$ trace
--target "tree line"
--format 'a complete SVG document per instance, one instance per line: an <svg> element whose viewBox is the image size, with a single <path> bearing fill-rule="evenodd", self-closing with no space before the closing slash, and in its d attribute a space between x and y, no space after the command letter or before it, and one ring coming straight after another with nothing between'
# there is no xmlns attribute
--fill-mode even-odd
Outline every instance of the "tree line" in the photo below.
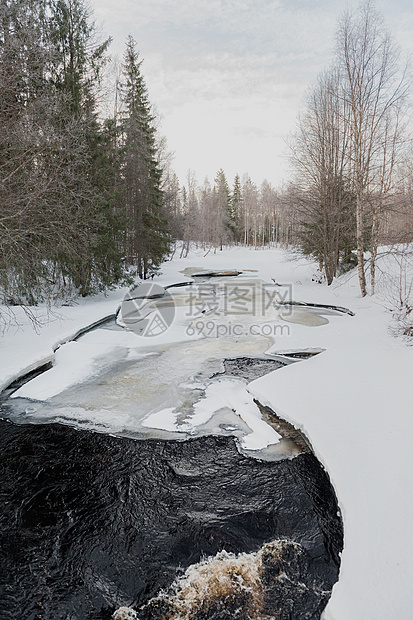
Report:
<svg viewBox="0 0 413 620"><path fill-rule="evenodd" d="M3 301L10 303L35 303L72 289L85 296L119 282L135 273L145 278L159 265L169 251L170 233L164 211L163 177L161 148L135 42L131 36L127 40L120 79L116 82L116 109L113 115L103 118L100 103L103 75L109 62L108 53L110 39L101 40L83 0L2 0L0 8L0 288Z"/></svg>
<svg viewBox="0 0 413 620"><path fill-rule="evenodd" d="M294 246L317 259L328 284L341 272L357 264L362 296L367 293L365 256L369 251L371 293L374 293L377 250L381 243L410 242L413 237L412 197L413 185L409 107L411 80L407 67L403 67L399 51L370 0L355 11L346 10L338 24L334 60L309 91L306 106L290 139L292 181L277 190L266 181L259 186L246 174L230 182L221 168L212 183L207 178L200 184L190 170L182 186L171 166L164 139L160 136L142 72L142 63L133 37L127 39L120 73L112 82L114 94L111 113L102 113L103 80L110 62L108 54L110 39L101 39L83 0L3 0L0 6L0 290L2 302L31 304L73 291L86 295L133 278L152 276L170 252L172 240L182 240L181 255L187 255L191 242L218 249L228 244Z"/></svg>
<svg viewBox="0 0 413 620"><path fill-rule="evenodd" d="M322 73L308 95L307 106L299 119L297 130L291 141L291 161L296 174L290 190L293 194L298 223L297 239L305 252L318 258L329 285L339 272L348 266L357 265L360 288L363 297L367 294L365 257L368 250L370 272L370 293L374 293L376 278L376 262L378 247L382 243L409 242L413 239L411 158L412 154L410 101L411 83L408 67L402 63L400 51L385 26L382 17L370 1L360 5L356 11L346 10L339 22L336 37L336 50L331 67Z"/></svg>
<svg viewBox="0 0 413 620"><path fill-rule="evenodd" d="M192 241L198 243L204 248L222 249L224 245L247 245L255 247L281 244L286 247L293 242L291 219L293 215L291 208L281 192L277 190L265 179L259 187L247 173L241 178L237 173L232 184L228 181L226 173L220 168L212 184L207 177L203 183L199 184L193 171L188 172L186 182L181 186L175 173L167 177L166 192L169 218L174 238L182 240L181 256L187 256Z"/></svg>
<svg viewBox="0 0 413 620"><path fill-rule="evenodd" d="M237 174L231 188L223 169L219 170L212 184L207 179L200 186L193 172L189 171L185 185L181 189L175 174L169 180L170 214L175 236L183 240L182 255L186 255L191 241L219 248L228 243L244 244L256 247L268 244L291 246L316 259L327 284L331 284L335 277L357 266L361 295L374 294L376 282L376 262L379 246L410 243L413 239L413 183L411 118L411 74L408 64L402 62L401 53L374 4L369 0L360 4L356 10L346 10L338 22L335 51L331 66L321 73L308 92L306 106L298 118L296 130L289 139L292 181L277 190L266 181L259 188L247 174L241 179ZM370 275L368 292L367 269Z"/></svg>

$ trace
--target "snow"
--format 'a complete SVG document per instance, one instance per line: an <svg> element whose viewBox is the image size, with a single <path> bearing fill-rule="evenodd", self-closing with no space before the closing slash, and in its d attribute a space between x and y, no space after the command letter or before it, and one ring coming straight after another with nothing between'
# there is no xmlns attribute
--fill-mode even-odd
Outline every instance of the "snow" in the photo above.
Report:
<svg viewBox="0 0 413 620"><path fill-rule="evenodd" d="M144 419L142 423L144 427L169 431L174 432L179 432L179 427L177 421L177 413L175 412L175 408L167 408L151 414Z"/></svg>
<svg viewBox="0 0 413 620"><path fill-rule="evenodd" d="M93 376L97 376L104 370L108 370L114 363L127 358L136 360L146 358L150 353L140 353L138 349L139 345L137 336L130 332L120 332L105 330L98 330L85 334L80 340L68 342L58 348L55 353L53 367L49 370L33 379L14 392L11 398L27 398L39 400L47 400L69 388L88 379Z"/></svg>
<svg viewBox="0 0 413 620"><path fill-rule="evenodd" d="M227 378L229 379L222 379L209 385L206 390L206 397L195 404L195 415L187 421L194 426L200 425L205 423L220 409L225 406L235 411L247 425L251 429L251 433L244 436L240 442L242 448L246 450L259 450L267 447L272 444L278 443L281 437L278 433L262 420L259 410L249 393L243 389L244 382L240 380Z"/></svg>
<svg viewBox="0 0 413 620"><path fill-rule="evenodd" d="M63 347L59 348L56 352L54 366L48 373L47 381L45 381L45 375L41 375L24 385L18 390L14 392L13 397L25 397L40 400L44 400L52 397L73 385L75 385L92 374L95 366L95 351L85 352L85 347L77 342L69 342ZM108 347L101 353L106 354L110 354L110 348Z"/></svg>
<svg viewBox="0 0 413 620"><path fill-rule="evenodd" d="M245 422L251 431L239 441L241 446L244 450L257 451L277 443L282 438L277 432L262 420L258 407L253 401L252 397L244 387L246 382L238 379L229 378L219 380L209 384L206 388L204 397L194 404L194 414L185 419L184 423L180 425L177 420L177 414L174 409L168 408L150 415L143 421L143 425L149 428L155 428L164 430L194 434L196 427L205 425L223 408L231 409L235 413Z"/></svg>
<svg viewBox="0 0 413 620"><path fill-rule="evenodd" d="M413 498L411 492L411 478L413 463L411 444L413 428L412 412L413 392L411 377L413 350L386 334L386 318L381 307L367 299L364 308L358 310L357 316L346 321L346 331L337 330L321 341L327 349L324 353L305 361L291 365L254 382L248 386L254 396L304 432L332 480L344 518L345 540L340 577L325 615L325 619L362 619L411 618L413 564L412 560L413 542L411 531L413 515ZM306 338L301 334L301 341L307 346Z"/></svg>
<svg viewBox="0 0 413 620"><path fill-rule="evenodd" d="M382 272L394 269L394 273L380 278L386 283L375 297L360 297L356 276L345 275L330 288L313 282L316 266L306 259L291 260L288 252L278 249L257 250L235 248L203 256L200 250L185 258L164 263L159 281L162 286L190 279L181 272L188 267L203 269L239 269L247 277L292 284L291 296L294 300L335 305L351 309L355 316L311 310L307 320L301 315L309 311L299 308L277 322L290 328L264 340L251 335L251 347L263 346L270 357L295 351L322 351L309 359L298 361L245 385L245 381L225 377L205 385L205 396L195 403L193 415L181 420L173 407L155 410L143 420L143 426L189 433L200 425L212 424L217 412L234 409L248 430L239 440L245 449L254 450L279 440L275 431L262 421L252 396L303 431L331 478L344 520L345 538L340 578L323 615L323 620L411 620L413 597L411 586L413 579L413 496L411 492L413 419L413 347L389 332L390 315L386 308L392 293L387 283L398 280L397 262L383 257ZM44 399L92 376L119 359L140 359L158 345L185 341L192 345L205 335L188 333L184 305L179 308L175 327L155 341L132 333L99 330L56 350L53 373L23 386L20 393ZM52 359L57 346L71 337L86 325L115 312L126 291L118 290L107 296L83 301L76 306L60 308L35 332L23 314L19 316L20 326L8 328L0 338L0 387L4 388L15 378L42 361ZM224 352L229 341L217 338L209 343ZM70 416L82 420L82 411L71 408ZM120 427L128 422L126 414L118 420ZM207 355L209 341L205 340L201 350ZM246 341L245 337L238 345L240 352Z"/></svg>
<svg viewBox="0 0 413 620"><path fill-rule="evenodd" d="M4 390L10 383L39 366L53 360L55 351L61 344L74 338L83 328L100 320L115 314L124 294L125 290L115 290L106 296L100 295L93 298L93 302L89 299L82 299L74 306L63 306L49 310L41 307L31 309L38 324L35 330L31 321L21 308L14 308L15 321L7 325L0 335L0 391Z"/></svg>

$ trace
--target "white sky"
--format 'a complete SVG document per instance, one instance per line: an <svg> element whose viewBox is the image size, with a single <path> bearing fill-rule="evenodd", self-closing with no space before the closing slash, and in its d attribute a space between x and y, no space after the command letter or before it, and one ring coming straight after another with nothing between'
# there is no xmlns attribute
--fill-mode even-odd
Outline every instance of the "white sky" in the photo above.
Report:
<svg viewBox="0 0 413 620"><path fill-rule="evenodd" d="M126 38L130 34L136 39L143 63L142 69L151 100L161 118L161 132L166 136L169 150L175 152L173 167L183 183L190 168L201 183L207 175L212 182L219 168L223 168L231 185L235 174L249 173L252 179L259 185L265 178L277 187L288 175L285 139L294 126L298 113L305 105L305 92L315 81L319 72L329 64L332 57L337 21L346 7L359 5L345 0L136 0L94 0L94 18L106 35L112 36L111 54L122 56ZM384 15L387 26L405 52L412 51L413 5L410 0L377 0L376 6Z"/></svg>

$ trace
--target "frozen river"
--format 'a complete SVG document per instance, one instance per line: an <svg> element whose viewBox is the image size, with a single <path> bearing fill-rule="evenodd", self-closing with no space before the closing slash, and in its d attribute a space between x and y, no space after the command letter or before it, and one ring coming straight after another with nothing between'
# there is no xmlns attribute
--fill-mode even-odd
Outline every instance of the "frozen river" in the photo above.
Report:
<svg viewBox="0 0 413 620"><path fill-rule="evenodd" d="M288 306L290 291L288 286L263 282L252 274L208 276L194 268L185 270L185 276L193 275L193 281L182 286L161 287L147 283L127 295L117 318L57 349L54 367L26 383L14 393L8 408L8 416L17 423L36 423L57 422L91 430L136 438L181 439L209 434L235 436L240 449L259 453L259 458L281 458L291 447L268 421L264 421L247 388L247 382L283 365L265 354L274 343L277 335L288 332L290 322L303 322L315 326L324 324L332 311ZM224 359L249 358L248 372L239 368L235 374L225 368ZM156 334L147 334L151 324L158 328ZM266 367L260 360L267 358Z"/></svg>
<svg viewBox="0 0 413 620"><path fill-rule="evenodd" d="M126 617L153 620L166 618L263 620L276 614L282 620L320 617L338 577L343 538L342 525L336 497L325 472L297 430L254 401L247 387L250 381L319 351L276 351L273 347L279 333L288 334L289 324L300 321L317 328L328 320L330 309L296 308L288 304L290 287L261 281L252 274L208 276L195 269L183 276L194 276L194 283L165 289L146 284L127 293L118 316L57 349L53 367L24 383L2 405L2 416L15 424L0 419L0 464L4 501L0 516L0 537L6 570L1 580L0 614L2 619L21 618L108 620L116 609L127 606Z"/></svg>

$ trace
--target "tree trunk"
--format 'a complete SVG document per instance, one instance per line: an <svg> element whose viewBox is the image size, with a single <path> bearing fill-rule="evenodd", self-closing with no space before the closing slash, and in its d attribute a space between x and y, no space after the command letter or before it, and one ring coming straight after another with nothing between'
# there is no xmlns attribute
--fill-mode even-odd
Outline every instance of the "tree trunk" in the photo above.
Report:
<svg viewBox="0 0 413 620"><path fill-rule="evenodd" d="M371 295L374 295L375 291L376 262L378 242L379 211L376 207L373 212L372 228L371 235L371 262L370 266L371 282Z"/></svg>
<svg viewBox="0 0 413 620"><path fill-rule="evenodd" d="M360 196L357 196L356 216L357 234L356 232L357 248L358 274L361 293L363 297L367 295L365 274L364 267L364 258L363 235L363 229L362 206L362 202Z"/></svg>

